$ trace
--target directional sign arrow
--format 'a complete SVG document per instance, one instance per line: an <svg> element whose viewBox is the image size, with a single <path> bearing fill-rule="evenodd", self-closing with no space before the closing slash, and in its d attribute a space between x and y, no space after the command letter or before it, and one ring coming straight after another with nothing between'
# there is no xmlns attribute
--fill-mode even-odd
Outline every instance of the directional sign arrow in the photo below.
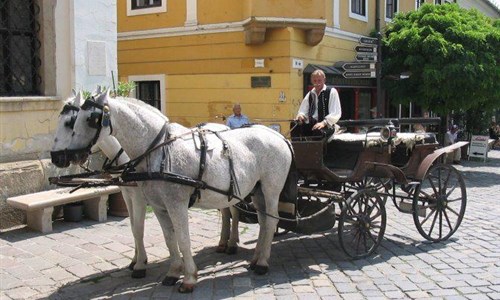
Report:
<svg viewBox="0 0 500 300"><path fill-rule="evenodd" d="M356 52L363 53L376 53L376 47L368 46L356 46L355 48Z"/></svg>
<svg viewBox="0 0 500 300"><path fill-rule="evenodd" d="M343 77L346 78L375 78L376 76L376 72L374 71L347 71L343 73Z"/></svg>
<svg viewBox="0 0 500 300"><path fill-rule="evenodd" d="M359 55L362 54L373 54L371 53L358 53L355 58L358 61L363 61L376 62L377 60L377 56L375 55Z"/></svg>
<svg viewBox="0 0 500 300"><path fill-rule="evenodd" d="M364 37L360 37L359 39L359 43L369 45L376 45L378 40L376 39L378 38Z"/></svg>
<svg viewBox="0 0 500 300"><path fill-rule="evenodd" d="M371 69L375 69L375 64L373 63L364 63L353 62L349 63L344 63L341 67L345 70L358 70Z"/></svg>

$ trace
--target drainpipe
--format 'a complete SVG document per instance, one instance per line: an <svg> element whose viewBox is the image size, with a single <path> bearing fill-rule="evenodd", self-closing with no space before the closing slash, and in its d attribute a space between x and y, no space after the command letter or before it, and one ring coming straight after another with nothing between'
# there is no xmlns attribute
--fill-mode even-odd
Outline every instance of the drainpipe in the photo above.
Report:
<svg viewBox="0 0 500 300"><path fill-rule="evenodd" d="M382 52L381 41L382 37L380 25L380 0L376 0L376 15L375 26L377 38L377 50L376 73L376 78L377 100L377 109L378 117L384 117L382 93L381 82L381 76L382 56Z"/></svg>

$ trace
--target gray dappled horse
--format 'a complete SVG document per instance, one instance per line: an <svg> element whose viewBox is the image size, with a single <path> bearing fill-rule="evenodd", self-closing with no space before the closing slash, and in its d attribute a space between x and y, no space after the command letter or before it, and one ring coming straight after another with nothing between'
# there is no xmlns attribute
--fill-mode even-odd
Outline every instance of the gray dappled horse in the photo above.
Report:
<svg viewBox="0 0 500 300"><path fill-rule="evenodd" d="M77 94L73 89L73 95L67 100L59 116L56 132L51 154L53 164L60 168L68 167L70 163L79 164L83 163L87 160L88 153L76 153L67 150L73 131L74 123L81 104L81 93ZM131 263L128 268L132 270L132 278L145 278L147 258L143 240L144 236L144 224L146 208L146 204L143 193L141 188L119 186L126 204L130 219L132 232L134 237L135 249L135 253ZM236 253L239 239L238 226L238 211L234 208L226 208L222 210L222 222L221 235L217 251L232 254ZM121 165L127 163L130 159L114 136L110 135L98 141L95 146L99 147L110 161L116 165ZM228 130L227 126L219 124L209 124L210 129L215 131ZM100 88L94 93L97 95L101 94ZM233 221L231 226L231 214ZM153 106L149 108L156 110Z"/></svg>
<svg viewBox="0 0 500 300"><path fill-rule="evenodd" d="M278 133L264 126L255 126L216 133L206 130L192 130L175 123L168 123L162 117L143 106L140 101L118 100L103 95L94 100L86 100L79 112L74 127L74 132L68 150L85 149L111 134L116 137L128 155L135 158L122 177L131 180L138 180L145 193L146 200L153 208L163 229L172 261L163 284L174 285L183 272L184 276L179 292L191 292L197 281L197 270L192 256L189 232L188 206L193 202L195 207L211 209L222 209L235 204L253 191L252 202L257 211L260 228L255 251L249 266L258 274L265 274L268 270L270 253L273 236L277 224L279 196L287 179L292 161L292 154L289 142ZM179 179L195 184L184 184L162 178Z"/></svg>

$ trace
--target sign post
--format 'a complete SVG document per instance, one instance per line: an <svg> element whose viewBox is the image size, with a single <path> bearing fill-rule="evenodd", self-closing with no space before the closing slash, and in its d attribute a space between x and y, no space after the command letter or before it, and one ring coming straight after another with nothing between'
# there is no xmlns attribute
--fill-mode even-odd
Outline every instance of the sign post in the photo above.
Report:
<svg viewBox="0 0 500 300"><path fill-rule="evenodd" d="M478 136L474 135L471 137L471 141L469 147L469 161L471 157L476 157L483 158L485 163L486 162L488 149L488 144L489 136Z"/></svg>

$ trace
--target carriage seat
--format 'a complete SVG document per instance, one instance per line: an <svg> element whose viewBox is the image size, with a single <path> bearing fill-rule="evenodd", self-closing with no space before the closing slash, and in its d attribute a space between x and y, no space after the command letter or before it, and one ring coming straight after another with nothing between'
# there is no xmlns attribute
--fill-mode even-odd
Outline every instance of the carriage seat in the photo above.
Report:
<svg viewBox="0 0 500 300"><path fill-rule="evenodd" d="M52 214L55 206L67 204L76 202L83 201L85 215L91 219L101 222L106 221L107 217L107 201L109 195L120 192L119 186L106 186L108 187L86 188L82 188L70 193L73 188L61 188L34 193L11 197L6 200L8 204L19 209L26 211L27 217L27 226L32 229L39 231L43 233L47 233L52 231Z"/></svg>

